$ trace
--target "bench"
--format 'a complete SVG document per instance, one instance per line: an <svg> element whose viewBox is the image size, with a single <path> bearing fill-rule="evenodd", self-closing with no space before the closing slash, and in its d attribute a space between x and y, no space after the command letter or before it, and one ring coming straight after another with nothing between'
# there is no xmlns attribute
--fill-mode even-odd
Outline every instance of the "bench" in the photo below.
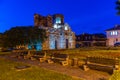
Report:
<svg viewBox="0 0 120 80"><path fill-rule="evenodd" d="M66 54L55 53L50 56L52 57L47 60L48 63L55 63L53 62L58 63L59 63L64 66L68 65L69 63L68 64L69 56Z"/></svg>
<svg viewBox="0 0 120 80"><path fill-rule="evenodd" d="M22 50L18 52L18 58L24 58L28 55L28 51L23 50L22 52Z"/></svg>
<svg viewBox="0 0 120 80"><path fill-rule="evenodd" d="M34 52L33 56L31 56L31 60L39 60L40 62L44 62L46 59L46 52Z"/></svg>
<svg viewBox="0 0 120 80"><path fill-rule="evenodd" d="M86 60L85 65L83 65L84 70L86 71L90 69L93 69L103 71L107 71L109 73L113 73L115 69L116 70L119 70L119 59L117 58L111 58L97 57L86 57Z"/></svg>
<svg viewBox="0 0 120 80"><path fill-rule="evenodd" d="M23 58L24 58L24 55L25 57L28 53L28 51L26 50L13 50L12 53L13 54L12 57Z"/></svg>
<svg viewBox="0 0 120 80"><path fill-rule="evenodd" d="M28 51L28 52L23 54L24 59L30 59L31 57L32 55L33 57L32 51Z"/></svg>

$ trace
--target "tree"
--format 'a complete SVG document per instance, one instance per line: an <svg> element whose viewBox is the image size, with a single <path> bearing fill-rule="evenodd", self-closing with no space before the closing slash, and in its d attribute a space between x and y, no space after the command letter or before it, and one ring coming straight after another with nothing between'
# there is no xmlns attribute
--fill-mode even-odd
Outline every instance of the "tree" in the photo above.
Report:
<svg viewBox="0 0 120 80"><path fill-rule="evenodd" d="M37 50L41 50L42 48L42 44L45 40L47 38L46 33L46 31L42 29L34 28L30 28L28 32L29 32L28 35L28 40L27 38L28 44L30 44L31 47L36 49Z"/></svg>
<svg viewBox="0 0 120 80"><path fill-rule="evenodd" d="M118 10L117 14L120 15L120 0L118 0L116 3L117 7L115 8Z"/></svg>
<svg viewBox="0 0 120 80"><path fill-rule="evenodd" d="M3 45L5 47L16 47L18 45L25 45L35 43L39 41L41 41L41 43L44 42L45 38L46 40L46 34L45 30L36 28L31 26L27 27L23 27L25 26L21 27L14 27L9 30L5 32L4 31L3 38L3 42L4 40Z"/></svg>
<svg viewBox="0 0 120 80"><path fill-rule="evenodd" d="M0 33L0 47L2 47L2 35L4 34Z"/></svg>

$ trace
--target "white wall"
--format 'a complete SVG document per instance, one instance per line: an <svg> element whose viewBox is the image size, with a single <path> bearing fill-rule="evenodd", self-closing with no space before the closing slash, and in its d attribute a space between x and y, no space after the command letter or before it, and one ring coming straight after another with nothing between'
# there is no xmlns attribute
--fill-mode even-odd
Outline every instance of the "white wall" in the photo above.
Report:
<svg viewBox="0 0 120 80"><path fill-rule="evenodd" d="M112 31L106 31L107 39L107 46L115 46L113 45L117 42L120 42L120 30L110 30ZM117 31L117 35L111 35L111 32L113 31Z"/></svg>

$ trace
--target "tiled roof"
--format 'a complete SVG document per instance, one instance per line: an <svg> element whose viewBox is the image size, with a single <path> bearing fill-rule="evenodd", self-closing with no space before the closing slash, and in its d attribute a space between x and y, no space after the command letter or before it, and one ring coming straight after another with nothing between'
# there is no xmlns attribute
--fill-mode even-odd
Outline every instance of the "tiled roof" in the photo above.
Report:
<svg viewBox="0 0 120 80"><path fill-rule="evenodd" d="M107 31L116 30L120 30L120 25L115 25L114 27L106 30Z"/></svg>

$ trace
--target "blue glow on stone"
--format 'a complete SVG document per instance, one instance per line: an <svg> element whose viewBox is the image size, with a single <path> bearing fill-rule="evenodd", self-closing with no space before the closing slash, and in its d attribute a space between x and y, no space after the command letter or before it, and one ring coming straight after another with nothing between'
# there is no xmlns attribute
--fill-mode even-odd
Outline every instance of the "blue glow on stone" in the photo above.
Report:
<svg viewBox="0 0 120 80"><path fill-rule="evenodd" d="M60 48L63 49L64 49L64 36L60 36L59 45L60 43Z"/></svg>
<svg viewBox="0 0 120 80"><path fill-rule="evenodd" d="M42 50L42 46L41 42L37 42L36 47L37 52L38 51Z"/></svg>
<svg viewBox="0 0 120 80"><path fill-rule="evenodd" d="M55 49L55 37L52 33L49 37L50 37L50 42L49 40L50 44L49 42L50 48L51 49Z"/></svg>
<svg viewBox="0 0 120 80"><path fill-rule="evenodd" d="M33 49L33 48L37 50L38 51L42 50L42 44L39 40L39 42L37 42L33 44L28 44L28 49Z"/></svg>
<svg viewBox="0 0 120 80"><path fill-rule="evenodd" d="M28 45L28 49L32 49L32 47L29 43Z"/></svg>
<svg viewBox="0 0 120 80"><path fill-rule="evenodd" d="M55 41L50 41L50 49L55 49Z"/></svg>

